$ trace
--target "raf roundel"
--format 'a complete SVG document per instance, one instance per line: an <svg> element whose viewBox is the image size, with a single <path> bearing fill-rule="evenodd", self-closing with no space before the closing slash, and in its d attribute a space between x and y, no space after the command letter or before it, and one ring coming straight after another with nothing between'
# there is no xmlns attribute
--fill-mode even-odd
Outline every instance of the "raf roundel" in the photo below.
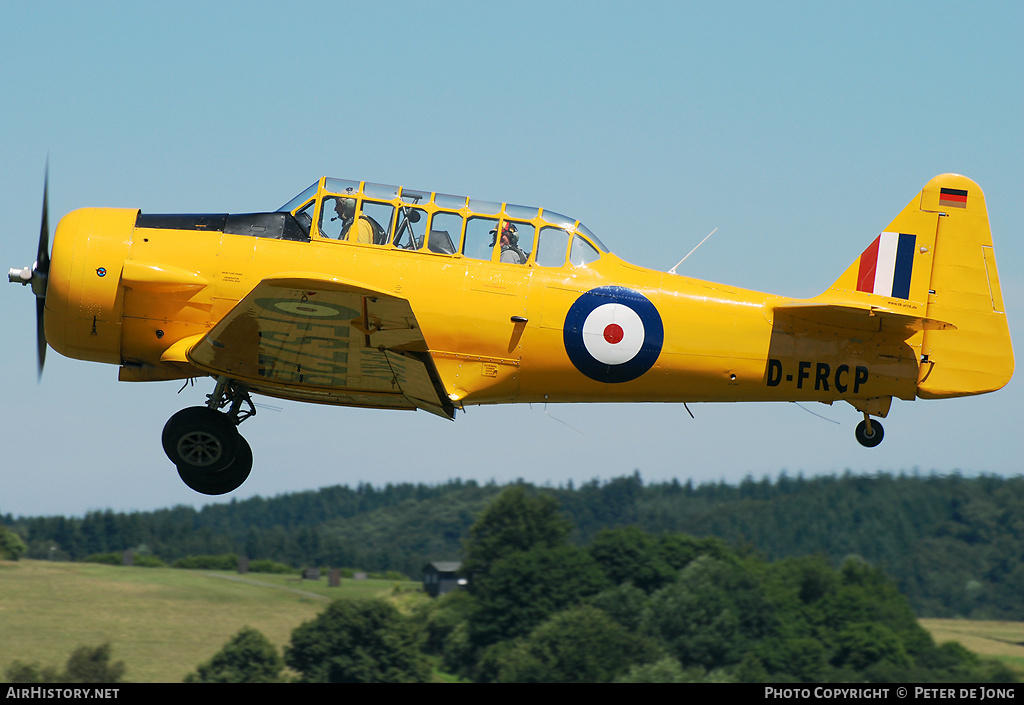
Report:
<svg viewBox="0 0 1024 705"><path fill-rule="evenodd" d="M661 352L664 336L662 320L655 306L640 293L621 287L599 287L580 296L568 310L563 331L564 345L569 358L577 369L586 376L599 382L620 383L636 379L653 367Z"/></svg>

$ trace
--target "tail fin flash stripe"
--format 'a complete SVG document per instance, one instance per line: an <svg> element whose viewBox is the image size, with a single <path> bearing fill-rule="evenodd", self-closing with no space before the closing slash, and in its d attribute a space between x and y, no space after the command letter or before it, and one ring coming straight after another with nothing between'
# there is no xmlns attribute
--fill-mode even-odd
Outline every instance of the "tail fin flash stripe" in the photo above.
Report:
<svg viewBox="0 0 1024 705"><path fill-rule="evenodd" d="M916 236L912 234L899 234L892 288L892 296L906 300L910 299L910 290L916 240Z"/></svg>
<svg viewBox="0 0 1024 705"><path fill-rule="evenodd" d="M940 192L939 201L939 206L966 208L967 202L968 191L963 189L941 188Z"/></svg>
<svg viewBox="0 0 1024 705"><path fill-rule="evenodd" d="M881 236L878 236L861 255L860 260L857 283L857 290L863 292L871 293L874 288L875 274L877 263L879 244Z"/></svg>
<svg viewBox="0 0 1024 705"><path fill-rule="evenodd" d="M861 255L858 272L857 287L858 291L905 299L909 298L916 235L910 234L883 232L875 240Z"/></svg>

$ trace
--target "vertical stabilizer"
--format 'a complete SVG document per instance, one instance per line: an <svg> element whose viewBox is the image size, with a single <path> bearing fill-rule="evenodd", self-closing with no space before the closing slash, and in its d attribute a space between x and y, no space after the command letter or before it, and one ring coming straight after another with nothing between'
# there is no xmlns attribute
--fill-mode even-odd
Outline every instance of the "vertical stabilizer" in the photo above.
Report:
<svg viewBox="0 0 1024 705"><path fill-rule="evenodd" d="M956 397L999 390L1011 379L1014 366L1012 348L996 266L984 195L977 183L957 174L943 174L932 179L819 300L881 312L900 313L927 321L909 343L921 353L916 396L927 398Z"/></svg>

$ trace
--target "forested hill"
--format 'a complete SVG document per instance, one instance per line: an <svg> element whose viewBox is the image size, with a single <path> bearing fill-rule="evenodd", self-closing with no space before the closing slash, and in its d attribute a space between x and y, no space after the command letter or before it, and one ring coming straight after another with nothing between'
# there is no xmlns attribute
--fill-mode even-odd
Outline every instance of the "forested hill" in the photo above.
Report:
<svg viewBox="0 0 1024 705"><path fill-rule="evenodd" d="M836 566L847 556L859 555L892 575L920 616L1024 620L1024 478L889 475L792 478L784 474L773 481L748 479L739 484L643 483L638 474L605 482L538 490L554 496L575 528L574 541L587 544L603 528L636 525L651 533L673 532L719 537L736 547L752 549L773 560L789 556L823 554ZM92 512L83 518L0 518L24 540L30 557L79 560L93 553L138 549L169 562L188 555L236 553L295 565L344 566L378 571L397 570L416 577L426 561L458 558L469 526L502 486L453 480L445 485L339 486L267 499L257 498L197 509L182 507L143 513Z"/></svg>

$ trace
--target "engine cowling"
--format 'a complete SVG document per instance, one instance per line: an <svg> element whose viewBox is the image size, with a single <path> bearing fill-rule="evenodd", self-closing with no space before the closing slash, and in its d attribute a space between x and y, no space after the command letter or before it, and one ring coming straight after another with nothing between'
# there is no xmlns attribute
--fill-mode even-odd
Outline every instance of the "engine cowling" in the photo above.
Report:
<svg viewBox="0 0 1024 705"><path fill-rule="evenodd" d="M121 362L121 325L123 305L123 291L120 281L123 264L129 253L138 209L87 208L74 211L62 218L55 232L46 294L44 323L47 343L62 355L79 359L116 364Z"/></svg>

